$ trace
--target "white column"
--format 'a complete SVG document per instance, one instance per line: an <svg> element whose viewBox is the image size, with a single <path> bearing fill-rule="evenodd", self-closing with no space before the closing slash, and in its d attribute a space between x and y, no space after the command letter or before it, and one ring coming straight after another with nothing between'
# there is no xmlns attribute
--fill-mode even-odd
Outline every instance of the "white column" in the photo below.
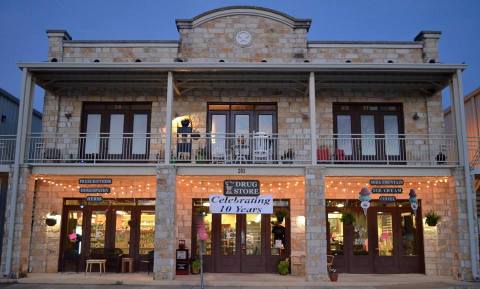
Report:
<svg viewBox="0 0 480 289"><path fill-rule="evenodd" d="M171 154L171 150L172 128L172 121L173 99L173 76L172 72L168 72L167 83L167 106L165 126L166 126L166 132L165 155L165 164L169 164L170 162Z"/></svg>
<svg viewBox="0 0 480 289"><path fill-rule="evenodd" d="M24 163L27 139L27 133L31 126L32 99L34 94L34 83L32 77L27 68L22 69L22 78L17 127L17 132L15 148L15 157L13 169L12 188L10 194L10 203L8 204L9 210L7 229L8 238L7 241L7 248L5 264L5 275L10 276L12 272L13 253L15 226L17 199L20 176L20 166Z"/></svg>
<svg viewBox="0 0 480 289"><path fill-rule="evenodd" d="M310 128L311 150L311 159L312 165L316 165L317 161L317 156L316 152L317 152L316 118L316 111L315 107L316 107L315 84L315 73L310 71L309 80L309 110Z"/></svg>
<svg viewBox="0 0 480 289"><path fill-rule="evenodd" d="M462 81L462 71L458 69L451 82L452 86L453 86L451 90L452 94L451 98L452 102L452 111L454 114L456 137L457 135L458 154L460 163L464 168L465 187L466 191L467 209L467 217L469 237L472 275L475 280L478 280L479 276L478 267L478 235L476 229L475 205L473 201L473 187L470 169L467 144L465 112L463 92Z"/></svg>

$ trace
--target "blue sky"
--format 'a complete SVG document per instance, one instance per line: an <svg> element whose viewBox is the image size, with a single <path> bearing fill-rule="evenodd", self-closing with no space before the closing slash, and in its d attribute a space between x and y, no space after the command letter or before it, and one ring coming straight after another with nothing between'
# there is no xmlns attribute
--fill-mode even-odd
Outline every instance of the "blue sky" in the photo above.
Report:
<svg viewBox="0 0 480 289"><path fill-rule="evenodd" d="M175 23L175 18L190 18L207 10L229 5L255 5L275 9L299 18L309 18L313 20L308 40L412 40L420 30L441 30L443 34L440 43L440 58L443 63L465 63L469 65L464 75L464 92L467 93L480 86L480 18L477 14L480 10L480 0L335 0L255 1L251 0L235 1L220 0L216 1L186 0L166 1L142 0L0 0L0 86L18 97L20 88L20 72L15 63L21 61L45 61L47 57L47 46L46 29L66 29L74 39L145 40L178 39ZM37 93L35 108L41 109L42 102L41 93Z"/></svg>

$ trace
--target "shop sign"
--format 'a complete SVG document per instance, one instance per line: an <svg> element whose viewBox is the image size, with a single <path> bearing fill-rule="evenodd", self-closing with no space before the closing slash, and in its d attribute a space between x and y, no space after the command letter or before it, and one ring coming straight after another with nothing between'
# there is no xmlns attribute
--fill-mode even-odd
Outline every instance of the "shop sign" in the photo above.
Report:
<svg viewBox="0 0 480 289"><path fill-rule="evenodd" d="M260 195L260 184L258 180L224 180L224 196L240 196L251 197Z"/></svg>
<svg viewBox="0 0 480 289"><path fill-rule="evenodd" d="M403 188L372 188L371 190L373 194L400 194L403 192Z"/></svg>
<svg viewBox="0 0 480 289"><path fill-rule="evenodd" d="M403 185L404 183L405 182L401 179L372 179L369 181L370 185Z"/></svg>
<svg viewBox="0 0 480 289"><path fill-rule="evenodd" d="M86 199L87 202L101 202L103 201L103 197L99 196L87 196Z"/></svg>
<svg viewBox="0 0 480 289"><path fill-rule="evenodd" d="M380 196L379 199L379 201L388 202L394 202L396 201L396 197L394 196Z"/></svg>
<svg viewBox="0 0 480 289"><path fill-rule="evenodd" d="M86 178L82 178L80 179L79 180L79 184L112 184L112 179L108 179L104 178L100 179Z"/></svg>
<svg viewBox="0 0 480 289"><path fill-rule="evenodd" d="M271 195L267 195L254 197L234 196L213 195L209 195L209 209L210 213L237 214L250 214L248 213L257 214L273 214L273 199Z"/></svg>
<svg viewBox="0 0 480 289"><path fill-rule="evenodd" d="M110 188L108 187L81 187L80 189L79 187L79 192L82 193L97 193L106 194L110 193Z"/></svg>

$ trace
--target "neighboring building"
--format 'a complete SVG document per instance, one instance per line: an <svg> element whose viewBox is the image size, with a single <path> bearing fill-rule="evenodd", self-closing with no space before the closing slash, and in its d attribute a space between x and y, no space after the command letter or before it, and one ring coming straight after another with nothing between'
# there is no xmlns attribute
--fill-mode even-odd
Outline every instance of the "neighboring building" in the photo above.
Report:
<svg viewBox="0 0 480 289"><path fill-rule="evenodd" d="M183 241L194 259L198 257L197 227L206 229L206 272L275 273L278 261L290 257L292 274L305 275L306 280L319 280L327 277L327 255L334 255L334 266L342 273L420 273L464 279L477 278L477 239L471 194L465 178L464 145L460 137L445 135L440 91L452 83L454 104L460 107L461 75L465 65L439 63L438 43L441 32L421 31L413 41L307 41L311 20L295 18L280 12L259 7L235 6L208 11L193 18L176 21L180 41L98 41L74 40L63 30L47 30L49 46L48 62L22 63L24 111L32 98L31 88L34 83L46 89L42 137L29 136L23 128L18 137L26 139L25 154L18 154L11 181L19 186L12 188L8 220L15 216L15 231L5 237L1 271L14 276L24 272L53 272L83 269L88 258L107 258L107 270L116 271L123 253L133 258L135 271L146 270L153 261L154 279L174 279L176 271L176 250ZM443 218L435 228L424 225L423 219L431 209ZM341 222L342 213L351 212L355 220L354 226ZM224 196L261 193L259 198ZM29 115L22 115L21 122L28 123ZM418 202L408 194L415 191Z"/></svg>
<svg viewBox="0 0 480 289"><path fill-rule="evenodd" d="M14 157L15 143L18 120L19 100L8 92L0 88L0 166L13 163ZM6 195L8 187L8 168L4 169L0 169L0 212L4 212L6 204ZM42 118L42 114L36 110L33 110L31 133L41 133ZM0 228L3 228L5 214L0 214ZM3 230L0 229L0 238L3 239ZM0 244L0 255L2 252L2 244Z"/></svg>

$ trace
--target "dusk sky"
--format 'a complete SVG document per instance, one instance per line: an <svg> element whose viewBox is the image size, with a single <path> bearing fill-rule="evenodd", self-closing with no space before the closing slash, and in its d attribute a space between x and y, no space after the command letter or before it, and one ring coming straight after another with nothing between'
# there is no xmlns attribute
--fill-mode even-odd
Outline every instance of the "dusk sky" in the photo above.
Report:
<svg viewBox="0 0 480 289"><path fill-rule="evenodd" d="M17 62L38 62L47 60L47 39L45 31L49 29L66 29L74 40L175 40L179 38L175 24L175 18L190 18L207 10L230 5L254 5L275 9L299 18L312 18L312 25L308 36L308 40L392 40L407 41L412 40L420 30L439 30L443 32L440 42L440 60L444 63L465 63L470 65L464 74L464 90L465 94L480 86L480 18L478 14L480 10L480 1L476 0L364 0L329 0L261 1L246 0L240 1L222 1L178 0L174 1L146 0L84 0L80 1L58 0L0 0L0 87L18 97L20 90L20 71L17 67ZM40 90L35 101L35 108L41 110L42 102Z"/></svg>

